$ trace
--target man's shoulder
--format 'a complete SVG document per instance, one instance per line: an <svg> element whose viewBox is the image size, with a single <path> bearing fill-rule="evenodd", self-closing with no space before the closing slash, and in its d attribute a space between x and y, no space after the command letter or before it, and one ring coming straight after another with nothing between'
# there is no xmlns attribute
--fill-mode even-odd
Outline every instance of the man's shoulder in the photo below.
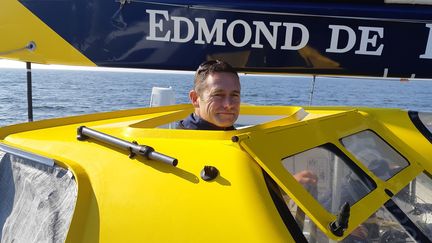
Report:
<svg viewBox="0 0 432 243"><path fill-rule="evenodd" d="M194 115L193 113L189 115L189 116L182 120L178 121L176 128L179 129L200 129L196 126L196 122L197 123Z"/></svg>
<svg viewBox="0 0 432 243"><path fill-rule="evenodd" d="M175 128L178 129L188 129L183 125L183 121L185 120L182 120L178 121Z"/></svg>

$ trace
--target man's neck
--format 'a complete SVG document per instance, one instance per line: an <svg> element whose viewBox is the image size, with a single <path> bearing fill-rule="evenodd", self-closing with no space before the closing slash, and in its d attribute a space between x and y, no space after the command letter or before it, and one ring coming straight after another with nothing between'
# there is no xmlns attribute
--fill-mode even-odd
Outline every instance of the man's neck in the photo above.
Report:
<svg viewBox="0 0 432 243"><path fill-rule="evenodd" d="M228 127L220 127L213 124L200 117L200 116L195 113L192 113L191 115L182 121L181 120L181 124L184 128L188 129L207 130L226 130L226 131L230 130L234 130L236 129L232 126Z"/></svg>

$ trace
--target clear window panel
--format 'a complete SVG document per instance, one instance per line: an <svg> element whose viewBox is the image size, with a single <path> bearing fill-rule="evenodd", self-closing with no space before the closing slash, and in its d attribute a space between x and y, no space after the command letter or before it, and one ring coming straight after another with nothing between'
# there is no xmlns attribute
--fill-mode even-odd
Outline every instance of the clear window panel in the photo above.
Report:
<svg viewBox="0 0 432 243"><path fill-rule="evenodd" d="M74 211L77 197L77 184L71 172L56 165L50 166L25 158L0 151L0 242L65 242Z"/></svg>
<svg viewBox="0 0 432 243"><path fill-rule="evenodd" d="M333 145L323 145L283 159L282 163L285 169L290 172L311 195L329 212L333 214L337 214L342 205L347 201L351 206L365 196L375 188L375 184L362 175L362 179L353 171L349 164L353 165L353 161L347 161L333 151L337 148Z"/></svg>
<svg viewBox="0 0 432 243"><path fill-rule="evenodd" d="M411 182L403 189L393 198L394 201L401 209L423 232L430 239L432 239L432 182L431 177L424 173L421 173Z"/></svg>
<svg viewBox="0 0 432 243"><path fill-rule="evenodd" d="M351 232L352 233L343 240L338 242L349 243L381 242L405 243L408 242L416 242L406 231L385 207L381 207L364 222ZM325 243L332 243L337 241L332 240L318 228L312 220L296 205L294 201L290 199L288 195L281 190L281 194L291 213L302 231L308 242Z"/></svg>
<svg viewBox="0 0 432 243"><path fill-rule="evenodd" d="M397 152L382 139L372 131L368 130L340 139L342 143L350 153L351 153L373 173L379 178L385 181L389 179L404 168L409 165L408 161Z"/></svg>

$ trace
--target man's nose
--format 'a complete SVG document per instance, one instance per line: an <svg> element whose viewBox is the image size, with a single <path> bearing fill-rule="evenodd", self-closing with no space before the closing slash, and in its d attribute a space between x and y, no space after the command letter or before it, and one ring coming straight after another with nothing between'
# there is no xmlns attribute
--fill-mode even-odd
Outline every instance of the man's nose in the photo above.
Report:
<svg viewBox="0 0 432 243"><path fill-rule="evenodd" d="M228 96L224 98L223 103L224 106L227 110L228 108L231 109L233 107L234 103L233 99L231 99L233 98Z"/></svg>

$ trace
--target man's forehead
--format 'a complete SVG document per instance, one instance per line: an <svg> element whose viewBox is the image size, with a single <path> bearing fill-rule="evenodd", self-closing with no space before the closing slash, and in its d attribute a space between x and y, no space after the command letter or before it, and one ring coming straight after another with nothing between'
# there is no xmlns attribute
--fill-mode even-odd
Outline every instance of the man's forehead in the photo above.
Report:
<svg viewBox="0 0 432 243"><path fill-rule="evenodd" d="M229 73L215 73L213 74L208 76L206 82L209 88L214 89L219 89L223 90L230 89L235 89L239 90L240 88L240 82L237 76L233 74Z"/></svg>
<svg viewBox="0 0 432 243"><path fill-rule="evenodd" d="M209 85L208 85L207 89L208 91L213 93L216 92L231 92L229 93L235 92L240 93L240 89L241 89L239 84L232 83L228 85L227 84L226 82L216 82Z"/></svg>

